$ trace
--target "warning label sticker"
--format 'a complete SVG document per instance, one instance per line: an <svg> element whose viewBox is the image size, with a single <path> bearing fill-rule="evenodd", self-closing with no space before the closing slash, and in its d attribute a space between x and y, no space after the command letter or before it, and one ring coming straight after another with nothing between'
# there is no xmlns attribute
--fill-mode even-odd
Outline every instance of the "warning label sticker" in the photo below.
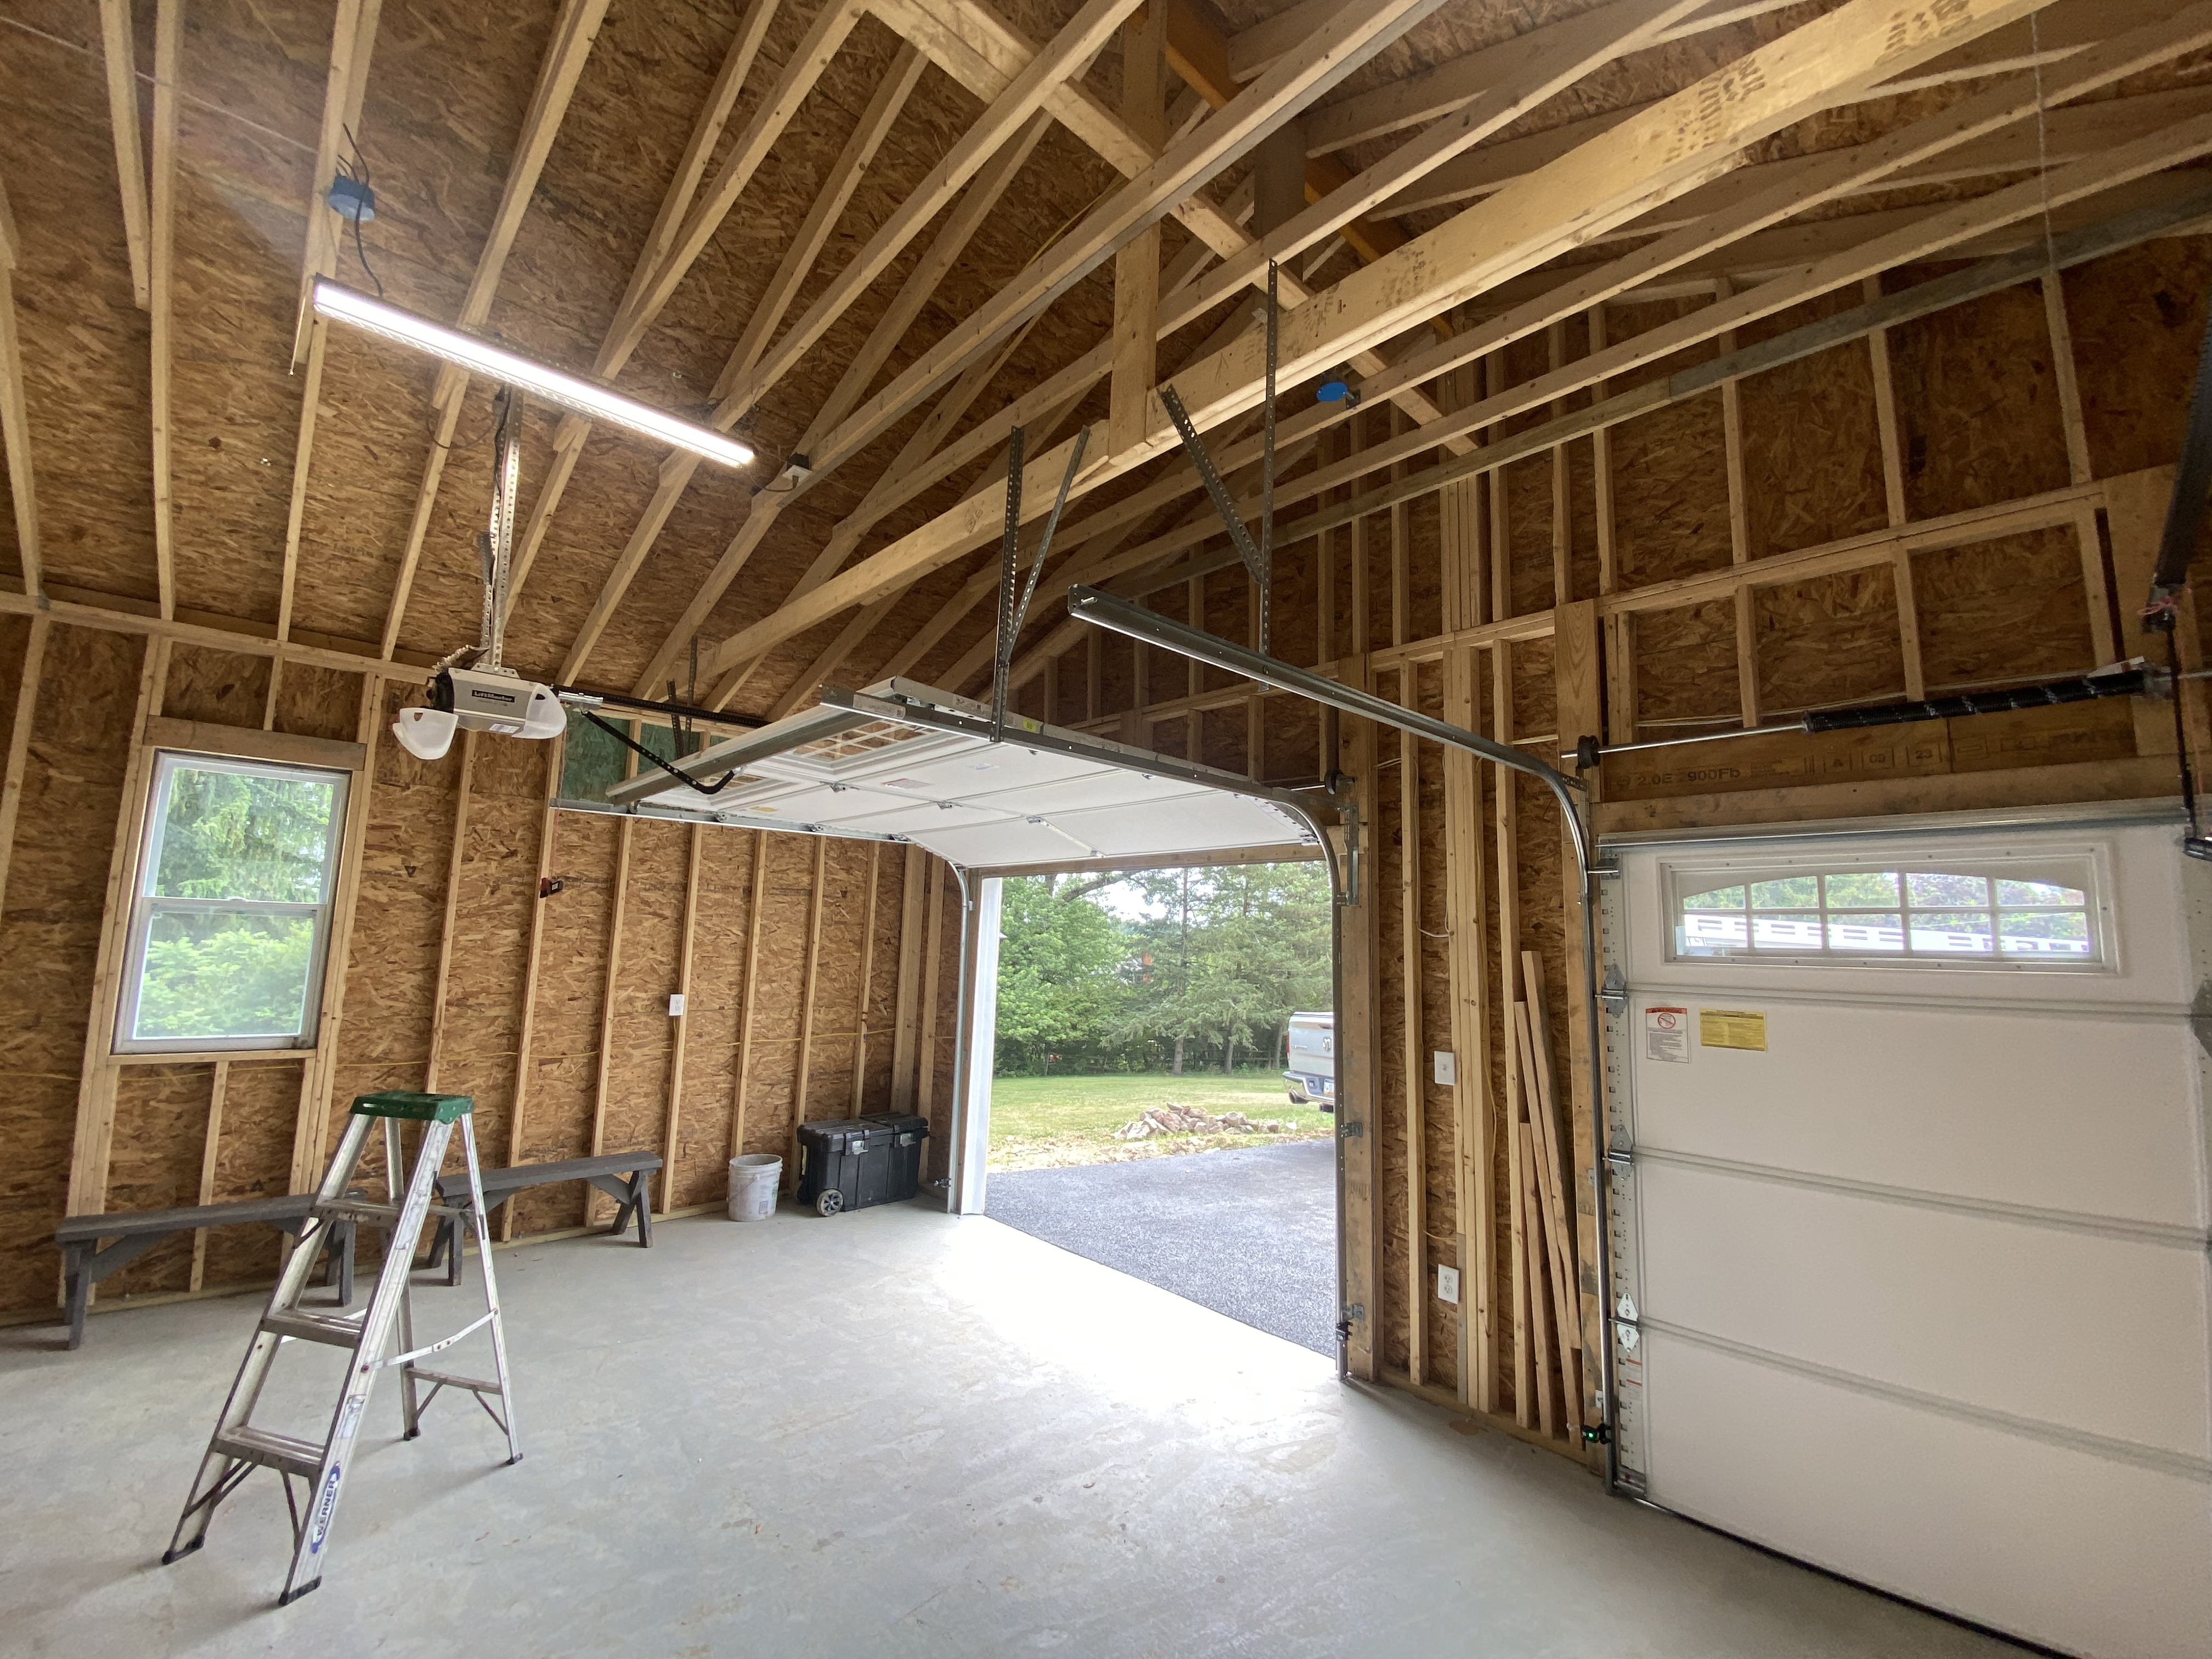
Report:
<svg viewBox="0 0 2212 1659"><path fill-rule="evenodd" d="M1699 1008L1699 1042L1704 1047L1759 1051L1766 1051L1766 1016L1761 1012Z"/></svg>
<svg viewBox="0 0 2212 1659"><path fill-rule="evenodd" d="M1688 1009L1679 1007L1649 1007L1644 1014L1645 1059L1656 1061L1687 1064L1691 1058L1688 1037Z"/></svg>

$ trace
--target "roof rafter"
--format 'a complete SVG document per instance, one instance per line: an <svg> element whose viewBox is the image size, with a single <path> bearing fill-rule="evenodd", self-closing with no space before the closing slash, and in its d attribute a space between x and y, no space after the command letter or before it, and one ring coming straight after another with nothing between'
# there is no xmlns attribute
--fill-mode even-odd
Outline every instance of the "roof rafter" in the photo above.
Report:
<svg viewBox="0 0 2212 1659"><path fill-rule="evenodd" d="M0 182L0 442L4 442L5 459L17 536L21 579L26 593L36 598L44 589L28 421L11 277L20 256L20 242L4 185Z"/></svg>
<svg viewBox="0 0 2212 1659"><path fill-rule="evenodd" d="M927 61L911 46L903 46L881 82L831 170L816 191L811 206L726 364L716 392L758 356L819 254L925 70ZM690 452L672 452L662 461L659 485L565 656L560 678L574 680L700 465L702 458ZM647 681L658 678L658 665Z"/></svg>
<svg viewBox="0 0 2212 1659"><path fill-rule="evenodd" d="M149 212L130 0L100 0L104 66L130 267L136 303L141 310L150 308Z"/></svg>
<svg viewBox="0 0 2212 1659"><path fill-rule="evenodd" d="M665 253L690 208L776 10L780 0L751 0L693 126L690 139L663 198L654 222L636 258L624 293L626 307ZM556 428L553 463L532 501L516 546L509 586L509 611L513 610L583 450L592 422L570 414Z"/></svg>
<svg viewBox="0 0 2212 1659"><path fill-rule="evenodd" d="M608 7L609 0L563 0L522 125L498 204L458 321L462 328L479 327L488 317L504 266ZM425 468L382 634L380 654L389 657L397 643L443 471L464 404L470 377L446 364L441 367L432 399L441 416Z"/></svg>
<svg viewBox="0 0 2212 1659"><path fill-rule="evenodd" d="M1739 166L1746 145L2031 10L2034 0L1848 0L1845 4L1793 30L1336 284L1322 301L1289 312L1280 331L1280 375L1294 380L1386 339L1565 251L1604 228ZM714 672L969 550L989 535L988 506L973 501L939 516L804 598L726 640L715 653ZM1178 388L1202 429L1252 406L1265 386L1259 346L1240 340L1177 376ZM1089 490L1176 441L1163 409L1153 442L1087 467L1075 488ZM1067 458L1061 445L1029 465L1036 497L1048 500ZM1018 300L993 309L1021 310Z"/></svg>

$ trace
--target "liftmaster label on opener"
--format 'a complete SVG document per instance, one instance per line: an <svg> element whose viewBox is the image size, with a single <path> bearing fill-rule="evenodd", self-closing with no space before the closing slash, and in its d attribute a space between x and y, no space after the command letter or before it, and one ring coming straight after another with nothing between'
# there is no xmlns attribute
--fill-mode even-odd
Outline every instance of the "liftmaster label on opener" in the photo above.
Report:
<svg viewBox="0 0 2212 1659"><path fill-rule="evenodd" d="M1699 1042L1703 1047L1763 1051L1767 1049L1765 1023L1766 1018L1763 1012L1699 1008Z"/></svg>
<svg viewBox="0 0 2212 1659"><path fill-rule="evenodd" d="M1645 1058L1656 1061L1687 1063L1691 1058L1688 1042L1688 1009L1680 1007L1652 1007L1646 1010L1644 1018Z"/></svg>

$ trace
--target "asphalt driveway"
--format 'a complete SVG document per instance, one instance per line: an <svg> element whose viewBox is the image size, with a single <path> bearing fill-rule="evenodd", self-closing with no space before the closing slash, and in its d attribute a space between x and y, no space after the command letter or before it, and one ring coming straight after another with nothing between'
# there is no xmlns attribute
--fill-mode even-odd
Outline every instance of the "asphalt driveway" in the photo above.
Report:
<svg viewBox="0 0 2212 1659"><path fill-rule="evenodd" d="M1317 1139L1090 1165L989 1173L986 1212L996 1220L1309 1349L1335 1354L1335 1218L1333 1141Z"/></svg>

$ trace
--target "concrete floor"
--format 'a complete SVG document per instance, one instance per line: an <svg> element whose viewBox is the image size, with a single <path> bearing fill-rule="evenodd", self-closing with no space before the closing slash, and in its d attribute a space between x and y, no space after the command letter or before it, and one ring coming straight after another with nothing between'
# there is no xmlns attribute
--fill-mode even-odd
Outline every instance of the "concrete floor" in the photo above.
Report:
<svg viewBox="0 0 2212 1659"><path fill-rule="evenodd" d="M982 1218L957 1221L916 1205L744 1224L704 1218L659 1228L653 1249L584 1238L500 1254L526 1461L502 1468L493 1427L468 1400L441 1399L416 1443L398 1442L396 1394L379 1393L337 1523L324 1586L288 1610L273 1607L289 1536L276 1482L258 1473L218 1516L205 1551L167 1568L158 1559L258 1306L241 1297L95 1316L82 1352L53 1352L49 1328L0 1330L1 1653L99 1659L178 1655L639 1656L2000 1656L2019 1651L1602 1493L1566 1462L1492 1431L1464 1436L1422 1401L1341 1387L1324 1358ZM332 1397L303 1385L289 1392L302 1421ZM440 1328L441 1292L428 1293L420 1329Z"/></svg>
<svg viewBox="0 0 2212 1659"><path fill-rule="evenodd" d="M1334 1359L1336 1316L1334 1146L1330 1140L1304 1140L1096 1164L990 1173L985 1185L990 1218Z"/></svg>

